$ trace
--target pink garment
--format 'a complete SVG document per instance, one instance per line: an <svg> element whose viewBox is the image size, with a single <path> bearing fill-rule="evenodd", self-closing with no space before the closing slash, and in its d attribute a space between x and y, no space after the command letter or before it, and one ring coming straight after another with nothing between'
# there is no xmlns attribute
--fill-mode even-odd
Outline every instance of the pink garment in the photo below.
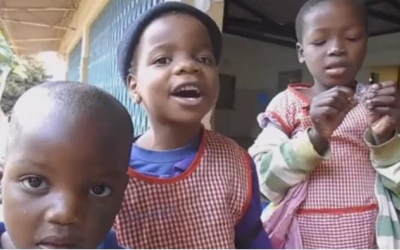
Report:
<svg viewBox="0 0 400 250"><path fill-rule="evenodd" d="M264 227L268 234L272 243L273 248L278 249L302 249L303 247L299 228L298 223L296 217L296 212L300 205L305 199L307 195L308 182L306 181L291 188L285 197L281 202L274 210L268 219L264 223Z"/></svg>

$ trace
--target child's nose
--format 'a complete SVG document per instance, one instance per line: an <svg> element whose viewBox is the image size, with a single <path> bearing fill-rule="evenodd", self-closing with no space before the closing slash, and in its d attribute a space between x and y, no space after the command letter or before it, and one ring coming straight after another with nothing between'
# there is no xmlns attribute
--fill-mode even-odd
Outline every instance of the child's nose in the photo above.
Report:
<svg viewBox="0 0 400 250"><path fill-rule="evenodd" d="M53 198L51 204L46 212L45 216L45 220L50 223L54 224L65 225L71 225L83 222L82 221L82 213L84 204L75 197L71 195L60 194Z"/></svg>
<svg viewBox="0 0 400 250"><path fill-rule="evenodd" d="M328 55L331 56L340 56L344 54L345 54L346 51L345 50L344 45L342 41L339 40L341 39L337 39L332 42L330 47L328 51Z"/></svg>
<svg viewBox="0 0 400 250"><path fill-rule="evenodd" d="M200 71L200 67L196 61L192 59L185 59L179 62L178 62L174 68L174 74L194 74L199 72Z"/></svg>

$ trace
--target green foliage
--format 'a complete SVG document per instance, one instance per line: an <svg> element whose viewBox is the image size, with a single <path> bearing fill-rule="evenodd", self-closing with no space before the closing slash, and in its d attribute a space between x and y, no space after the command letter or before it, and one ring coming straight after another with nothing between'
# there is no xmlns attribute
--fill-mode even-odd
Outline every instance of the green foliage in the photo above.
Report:
<svg viewBox="0 0 400 250"><path fill-rule="evenodd" d="M14 71L18 72L19 73L23 71L21 63L18 57L17 57L9 46L1 30L0 31L0 71L4 71L6 68L10 68ZM16 70L14 69L19 68Z"/></svg>
<svg viewBox="0 0 400 250"><path fill-rule="evenodd" d="M10 112L16 101L23 93L32 87L41 83L48 80L50 76L46 74L45 68L42 63L38 61L31 57L24 57L20 59L24 66L25 72L24 71L25 78L19 74L12 72L7 79L4 92L0 104L2 109L6 114Z"/></svg>
<svg viewBox="0 0 400 250"><path fill-rule="evenodd" d="M3 80L5 76L7 81L3 82L0 81L0 106L2 110L6 114L10 112L16 101L25 91L34 86L49 79L51 77L47 75L45 69L42 63L31 57L18 57L9 46L0 29L0 74L2 73L11 71L10 75L3 75Z"/></svg>
<svg viewBox="0 0 400 250"><path fill-rule="evenodd" d="M0 29L0 67L11 65L15 63L16 59L16 58L10 47L9 47L5 38L3 34Z"/></svg>

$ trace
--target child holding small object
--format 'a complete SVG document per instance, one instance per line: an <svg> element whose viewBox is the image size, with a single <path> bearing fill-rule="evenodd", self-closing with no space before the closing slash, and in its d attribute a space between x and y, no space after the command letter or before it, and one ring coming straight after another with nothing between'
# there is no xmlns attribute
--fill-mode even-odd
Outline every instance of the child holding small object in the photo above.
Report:
<svg viewBox="0 0 400 250"><path fill-rule="evenodd" d="M375 83L368 88L354 80L363 62L367 45L367 21L364 6L352 0L309 0L301 9L296 20L296 29L298 40L298 53L300 62L306 64L314 79L314 85L310 86L302 84L292 85L273 99L264 113L258 118L263 130L249 151L257 165L261 188L261 192L271 203L267 210L265 227L270 236L275 248L377 248L400 248L399 216L400 206L400 140L397 129L400 119L400 102L399 93L394 82Z"/></svg>

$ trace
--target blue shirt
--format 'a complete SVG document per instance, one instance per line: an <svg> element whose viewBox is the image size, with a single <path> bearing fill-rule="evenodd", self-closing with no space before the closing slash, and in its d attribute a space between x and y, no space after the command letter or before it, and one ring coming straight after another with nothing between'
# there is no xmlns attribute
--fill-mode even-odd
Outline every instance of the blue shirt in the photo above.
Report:
<svg viewBox="0 0 400 250"><path fill-rule="evenodd" d="M118 245L115 233L114 231L110 230L110 231L106 237L106 239L99 245L98 249L124 249ZM5 227L4 222L0 222L0 239L2 235L2 234L6 232L6 228ZM1 245L1 240L0 242L0 249L4 248Z"/></svg>
<svg viewBox="0 0 400 250"><path fill-rule="evenodd" d="M130 167L141 174L158 178L172 178L180 175L188 169L196 157L201 141L200 142L200 136L187 146L171 150L161 151L154 151L141 148L137 145L133 143L131 154ZM261 204L258 180L254 162L252 162L252 194L251 203L248 209L235 228L237 242L243 242L237 244L236 248L257 249L267 249L272 248L268 237L261 224Z"/></svg>

